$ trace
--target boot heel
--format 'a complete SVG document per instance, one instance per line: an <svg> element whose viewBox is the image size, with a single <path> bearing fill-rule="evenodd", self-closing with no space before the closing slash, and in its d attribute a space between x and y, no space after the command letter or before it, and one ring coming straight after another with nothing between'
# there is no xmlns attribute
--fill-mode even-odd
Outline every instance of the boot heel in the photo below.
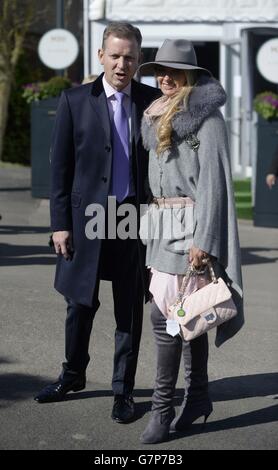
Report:
<svg viewBox="0 0 278 470"><path fill-rule="evenodd" d="M186 407L180 411L180 413L175 420L171 423L170 428L171 431L184 431L194 422L198 419L203 417L203 421L202 426L205 426L206 423L208 418L212 412L212 407L211 403L209 409L208 407L204 408L204 411L199 408L193 409L195 408Z"/></svg>
<svg viewBox="0 0 278 470"><path fill-rule="evenodd" d="M203 424L205 425L207 421L207 420L211 413L206 414L208 415L204 415L204 423Z"/></svg>
<svg viewBox="0 0 278 470"><path fill-rule="evenodd" d="M202 429L204 429L205 426L208 418L210 416L211 412L205 415L204 416L204 420L202 425Z"/></svg>
<svg viewBox="0 0 278 470"><path fill-rule="evenodd" d="M86 383L87 382L83 381L77 384L73 387L72 386L72 391L75 392L80 391L84 389L85 389Z"/></svg>

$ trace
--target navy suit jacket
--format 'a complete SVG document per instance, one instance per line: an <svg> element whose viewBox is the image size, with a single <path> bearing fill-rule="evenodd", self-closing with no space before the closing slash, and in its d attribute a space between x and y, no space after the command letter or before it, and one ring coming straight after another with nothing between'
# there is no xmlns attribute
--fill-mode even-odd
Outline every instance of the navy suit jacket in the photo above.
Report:
<svg viewBox="0 0 278 470"><path fill-rule="evenodd" d="M95 82L67 90L62 93L59 104L53 133L50 158L51 162L51 194L50 198L51 220L51 227L53 231L69 230L73 231L73 242L74 252L71 260L65 260L62 255L58 255L55 280L55 288L62 294L78 303L91 306L98 270L101 243L100 239L89 240L85 234L85 227L89 219L85 214L86 207L90 204L96 203L106 207L108 198L110 184L112 163L112 150L110 120L106 97L103 87L101 75ZM148 156L142 145L140 127L143 112L153 100L160 96L160 91L156 89L132 80L131 89L132 115L131 121L132 157L132 169L135 186L137 206L141 203L145 203L147 198L146 185L148 166ZM142 274L144 269L144 248L138 239Z"/></svg>

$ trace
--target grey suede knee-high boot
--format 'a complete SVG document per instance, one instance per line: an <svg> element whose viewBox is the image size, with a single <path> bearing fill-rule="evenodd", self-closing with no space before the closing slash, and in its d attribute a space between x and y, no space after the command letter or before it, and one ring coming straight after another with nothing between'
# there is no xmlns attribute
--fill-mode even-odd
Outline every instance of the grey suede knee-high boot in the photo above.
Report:
<svg viewBox="0 0 278 470"><path fill-rule="evenodd" d="M152 400L152 411L150 420L144 432L141 437L141 442L147 444L162 442L168 439L169 434L170 424L175 415L173 404L173 399L179 370L182 348L182 340L179 335L172 337L166 331L166 319L153 301L151 311L151 317L157 350L157 373Z"/></svg>
<svg viewBox="0 0 278 470"><path fill-rule="evenodd" d="M184 399L179 411L178 415L171 424L171 430L184 430L197 419L202 416L204 416L204 422L212 411L212 403L209 396L208 385L208 375L207 371L208 355L208 340L207 333L189 342L183 342L183 353L185 376L185 390Z"/></svg>

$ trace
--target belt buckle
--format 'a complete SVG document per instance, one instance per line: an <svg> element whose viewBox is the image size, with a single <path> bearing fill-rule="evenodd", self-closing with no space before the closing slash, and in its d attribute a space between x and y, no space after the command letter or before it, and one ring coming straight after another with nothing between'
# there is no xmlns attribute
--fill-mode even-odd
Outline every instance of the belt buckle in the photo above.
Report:
<svg viewBox="0 0 278 470"><path fill-rule="evenodd" d="M158 200L155 196L152 201L152 202L158 209L159 205Z"/></svg>
<svg viewBox="0 0 278 470"><path fill-rule="evenodd" d="M163 208L165 209L166 208L166 204L165 199L167 199L163 196L162 195L163 203Z"/></svg>

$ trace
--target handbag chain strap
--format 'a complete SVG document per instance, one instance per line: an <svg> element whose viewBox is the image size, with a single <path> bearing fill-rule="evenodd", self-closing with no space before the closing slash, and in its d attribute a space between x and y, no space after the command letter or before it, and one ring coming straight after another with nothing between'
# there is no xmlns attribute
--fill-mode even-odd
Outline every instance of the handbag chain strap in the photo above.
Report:
<svg viewBox="0 0 278 470"><path fill-rule="evenodd" d="M189 266L183 279L178 295L178 302L182 302L186 287L191 276L194 275L200 275L205 273L207 267L208 267L210 276L213 283L218 283L218 281L211 261L208 257L203 260L204 267L198 268L197 268L192 265Z"/></svg>

